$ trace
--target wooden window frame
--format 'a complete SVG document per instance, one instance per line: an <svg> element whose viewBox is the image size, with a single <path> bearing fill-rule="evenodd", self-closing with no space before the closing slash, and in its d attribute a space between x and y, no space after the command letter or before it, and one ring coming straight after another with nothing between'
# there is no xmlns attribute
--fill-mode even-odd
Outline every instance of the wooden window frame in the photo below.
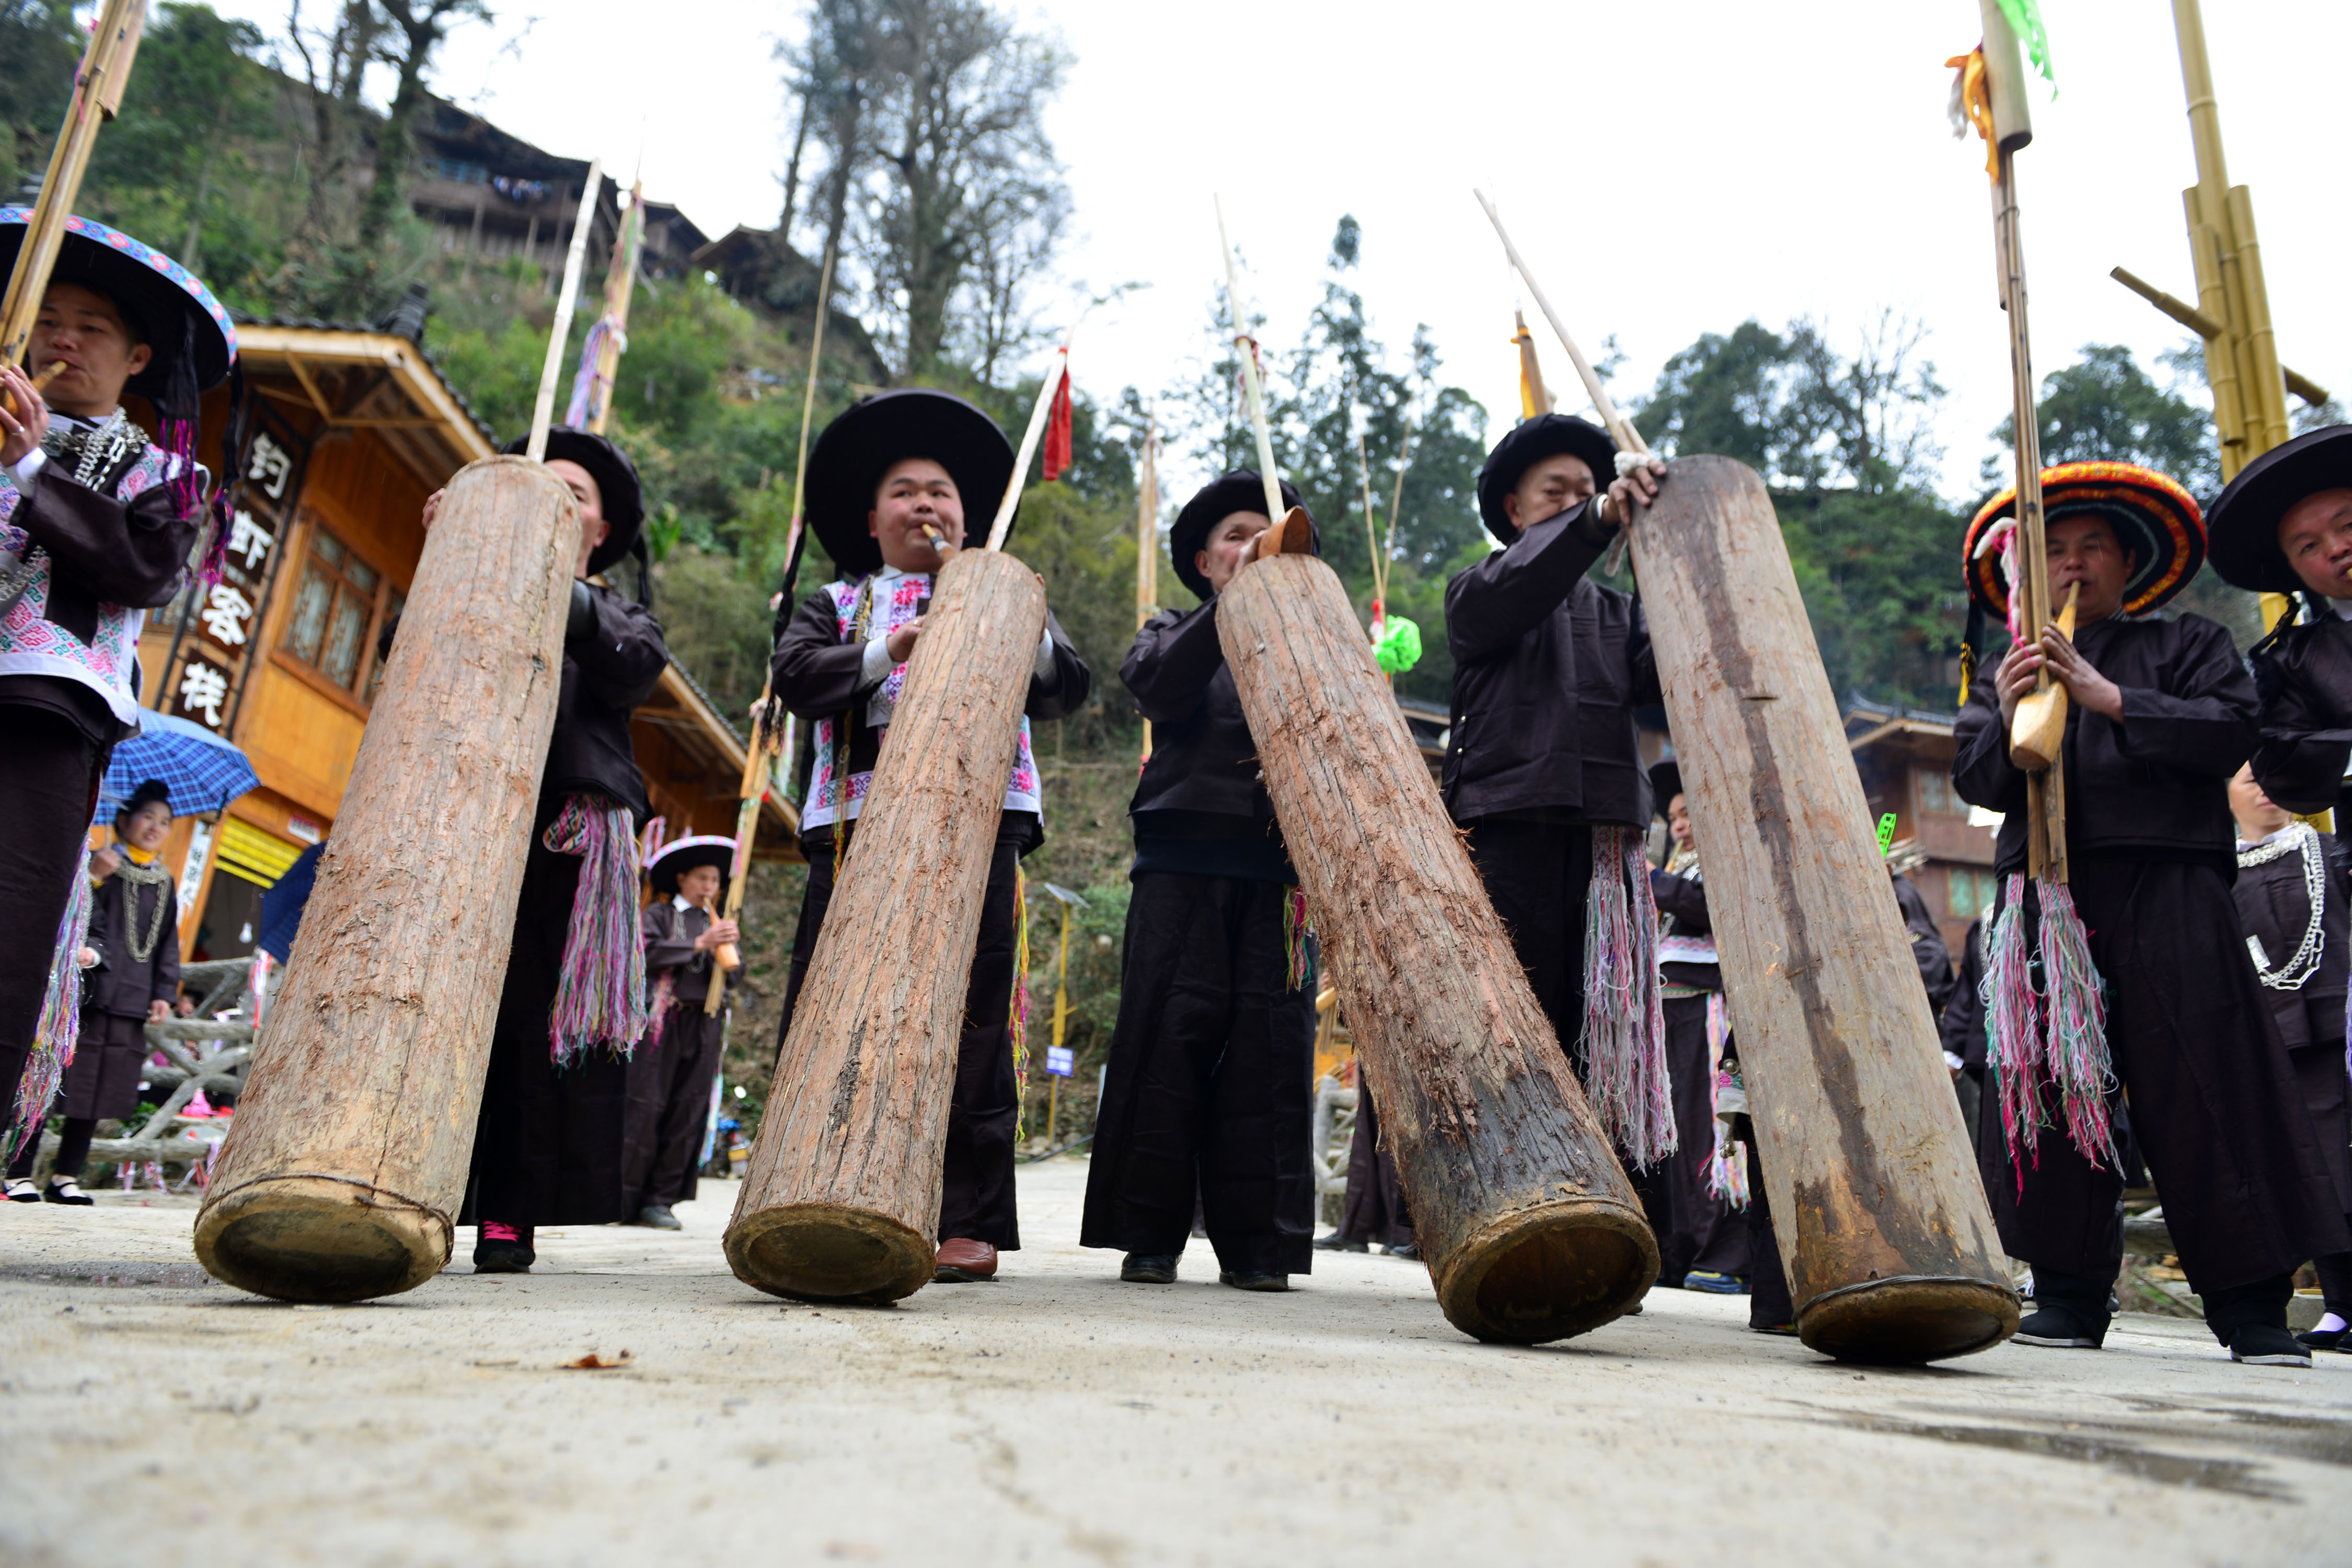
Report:
<svg viewBox="0 0 2352 1568"><path fill-rule="evenodd" d="M316 690L337 699L363 717L372 708L367 693L379 658L377 647L390 602L395 594L404 597L407 591L370 552L361 549L318 511L306 505L299 510L296 558L287 568L292 579L283 596L285 606L268 647L273 666L293 673ZM347 689L324 668L288 645L318 536L322 533L376 576L351 685ZM359 589L339 567L331 566L341 588Z"/></svg>

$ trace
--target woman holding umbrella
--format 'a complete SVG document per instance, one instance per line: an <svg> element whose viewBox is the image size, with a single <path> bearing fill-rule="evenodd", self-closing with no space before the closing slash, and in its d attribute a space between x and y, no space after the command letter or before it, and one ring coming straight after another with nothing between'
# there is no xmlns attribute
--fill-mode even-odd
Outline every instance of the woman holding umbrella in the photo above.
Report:
<svg viewBox="0 0 2352 1568"><path fill-rule="evenodd" d="M40 1139L29 1129L8 1168L5 1193L10 1201L87 1205L95 1201L78 1186L98 1120L128 1118L135 1112L147 1051L144 1026L192 1009L179 995L178 907L173 874L158 857L174 817L169 794L160 780L142 783L114 818L120 846L91 853L89 873L95 886L87 944L81 952L83 1002L77 1047L63 1071L61 1142L51 1179L43 1190L30 1180Z"/></svg>

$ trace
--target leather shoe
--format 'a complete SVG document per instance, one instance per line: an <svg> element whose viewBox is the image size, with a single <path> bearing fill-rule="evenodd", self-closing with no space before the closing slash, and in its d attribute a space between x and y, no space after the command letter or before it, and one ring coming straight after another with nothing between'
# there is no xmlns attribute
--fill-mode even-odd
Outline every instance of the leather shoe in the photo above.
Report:
<svg viewBox="0 0 2352 1568"><path fill-rule="evenodd" d="M1336 1252L1364 1253L1369 1251L1369 1243L1359 1240L1351 1240L1337 1230L1313 1241L1312 1249Z"/></svg>
<svg viewBox="0 0 2352 1568"><path fill-rule="evenodd" d="M1163 1285L1171 1285L1177 1282L1179 1260L1177 1255L1157 1255L1128 1254L1123 1260L1120 1276L1121 1281Z"/></svg>
<svg viewBox="0 0 2352 1568"><path fill-rule="evenodd" d="M1220 1271L1220 1284L1244 1290L1268 1292L1283 1292L1290 1290L1286 1275L1260 1271Z"/></svg>
<svg viewBox="0 0 2352 1568"><path fill-rule="evenodd" d="M77 1179L72 1177L58 1179L53 1177L42 1194L43 1202L53 1204L83 1206L95 1205L95 1198L81 1189Z"/></svg>
<svg viewBox="0 0 2352 1568"><path fill-rule="evenodd" d="M934 1282L987 1282L994 1279L998 1267L998 1250L993 1245L970 1238L949 1238L940 1244L937 1251Z"/></svg>
<svg viewBox="0 0 2352 1568"><path fill-rule="evenodd" d="M648 1204L642 1208L635 1223L639 1226L669 1230L682 1230L682 1225L667 1204Z"/></svg>

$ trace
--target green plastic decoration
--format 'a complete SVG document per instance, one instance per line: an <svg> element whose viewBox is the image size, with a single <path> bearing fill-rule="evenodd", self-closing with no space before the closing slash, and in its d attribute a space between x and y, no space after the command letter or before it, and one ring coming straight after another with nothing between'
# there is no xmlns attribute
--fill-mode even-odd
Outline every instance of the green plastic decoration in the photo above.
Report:
<svg viewBox="0 0 2352 1568"><path fill-rule="evenodd" d="M1890 849L1897 822L1897 814L1888 813L1880 817L1876 827L1877 846L1882 858L1885 857Z"/></svg>
<svg viewBox="0 0 2352 1568"><path fill-rule="evenodd" d="M2035 68L2052 87L2054 98L2055 82L2047 32L2036 0L1999 0L2000 8L2011 27L2023 44Z"/></svg>
<svg viewBox="0 0 2352 1568"><path fill-rule="evenodd" d="M1416 623L1410 619L1389 616L1383 622L1384 629L1373 644L1375 660L1382 670L1391 675L1403 673L1414 668L1422 655L1422 637Z"/></svg>

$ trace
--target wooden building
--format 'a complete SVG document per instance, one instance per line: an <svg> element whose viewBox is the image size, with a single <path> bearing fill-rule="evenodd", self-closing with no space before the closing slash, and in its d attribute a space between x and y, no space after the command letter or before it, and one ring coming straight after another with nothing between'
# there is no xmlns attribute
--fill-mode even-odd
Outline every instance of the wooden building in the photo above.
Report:
<svg viewBox="0 0 2352 1568"><path fill-rule="evenodd" d="M1958 953L1968 927L1994 899L1994 826L1957 795L1950 781L1956 715L1879 705L1854 699L1848 703L1844 728L1874 818L1891 813L1896 817L1895 838L1913 840L1925 860L1907 874L1919 888L1953 952Z"/></svg>
<svg viewBox="0 0 2352 1568"><path fill-rule="evenodd" d="M247 391L247 433L231 498L234 518L224 581L152 615L141 644L145 705L208 726L247 753L262 784L212 820L184 816L164 852L181 876L183 951L191 957L234 958L253 951L263 892L309 847L330 834L383 673L382 633L402 609L425 542L419 521L424 500L466 464L494 453L494 439L413 340L370 329L269 321L237 328ZM633 740L665 832L732 833L745 752L741 740L684 672L673 666L633 724ZM794 854L790 808L771 800L761 836L770 858ZM204 453L215 455L229 410L225 390L207 400Z"/></svg>

